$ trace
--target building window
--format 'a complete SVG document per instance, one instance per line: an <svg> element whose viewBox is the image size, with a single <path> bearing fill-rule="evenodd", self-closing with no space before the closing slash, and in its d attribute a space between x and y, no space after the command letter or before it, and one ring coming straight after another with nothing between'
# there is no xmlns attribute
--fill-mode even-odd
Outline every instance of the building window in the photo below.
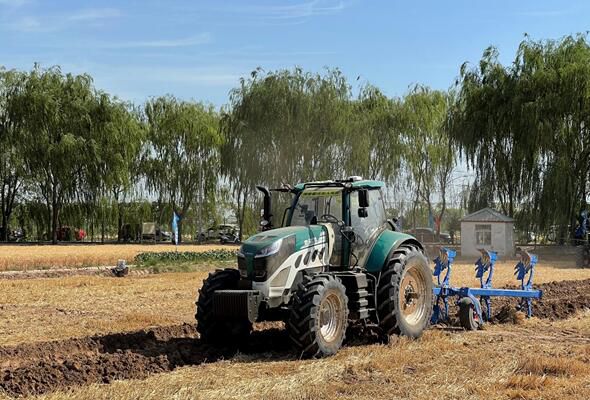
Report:
<svg viewBox="0 0 590 400"><path fill-rule="evenodd" d="M487 246L491 246L491 225L489 224L484 225L476 224L475 226L476 244L478 245Z"/></svg>

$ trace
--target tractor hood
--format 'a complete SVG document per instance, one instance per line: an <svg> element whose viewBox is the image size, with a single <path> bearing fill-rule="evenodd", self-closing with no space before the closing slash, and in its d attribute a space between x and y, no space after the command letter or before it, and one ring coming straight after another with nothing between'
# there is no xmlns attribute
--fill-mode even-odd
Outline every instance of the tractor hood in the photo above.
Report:
<svg viewBox="0 0 590 400"><path fill-rule="evenodd" d="M251 237L242 244L238 256L238 267L242 278L250 279L256 282L263 282L271 278L275 272L279 270L290 257L300 252L306 252L313 247L326 243L326 228L319 225L313 225L308 227L302 226L296 226L273 229L259 233Z"/></svg>
<svg viewBox="0 0 590 400"><path fill-rule="evenodd" d="M244 241L239 251L246 257L253 256L261 253L265 249L271 247L276 242L282 239L294 237L293 241L294 246L293 251L297 251L316 243L325 240L326 228L320 225L313 225L309 226L293 226L274 229L256 234Z"/></svg>

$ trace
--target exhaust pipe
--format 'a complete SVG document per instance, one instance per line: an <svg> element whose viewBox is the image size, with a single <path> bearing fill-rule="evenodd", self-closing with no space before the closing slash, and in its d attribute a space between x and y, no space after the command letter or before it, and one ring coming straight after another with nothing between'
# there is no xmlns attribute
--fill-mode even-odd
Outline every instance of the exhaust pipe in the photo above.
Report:
<svg viewBox="0 0 590 400"><path fill-rule="evenodd" d="M255 186L259 191L263 193L264 197L263 202L263 206L262 219L260 223L263 231L272 229L272 206L271 193L267 187L261 186Z"/></svg>

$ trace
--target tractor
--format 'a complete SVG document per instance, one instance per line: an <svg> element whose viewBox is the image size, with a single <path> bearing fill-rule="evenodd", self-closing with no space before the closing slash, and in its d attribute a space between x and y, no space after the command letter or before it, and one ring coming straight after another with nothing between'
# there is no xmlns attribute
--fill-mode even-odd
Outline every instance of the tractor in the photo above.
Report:
<svg viewBox="0 0 590 400"><path fill-rule="evenodd" d="M384 200L384 186L382 182L353 177L342 180L312 182L279 189L257 188L265 195L261 224L262 230L242 243L237 256L238 269L225 269L212 272L203 282L197 301L197 329L202 340L213 345L237 344L247 339L256 321L284 321L290 338L302 357L310 358L334 355L343 344L348 327L353 324L376 331L384 341L394 334L417 339L429 325L434 301L432 274L422 244L412 236L400 232L393 220L387 218ZM293 196L290 205L284 210L280 227L273 226L272 191L287 192Z"/></svg>

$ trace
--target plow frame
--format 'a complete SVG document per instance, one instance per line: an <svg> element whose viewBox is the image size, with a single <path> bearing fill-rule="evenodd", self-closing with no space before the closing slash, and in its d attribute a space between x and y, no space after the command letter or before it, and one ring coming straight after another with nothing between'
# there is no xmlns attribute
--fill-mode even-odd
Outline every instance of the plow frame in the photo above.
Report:
<svg viewBox="0 0 590 400"><path fill-rule="evenodd" d="M492 284L493 274L497 257L495 252L479 249L481 256L475 263L476 276L480 281L480 288L462 287L453 287L450 283L452 265L457 251L441 247L439 255L434 261L435 265L433 275L437 277L437 285L432 289L436 298L431 321L432 324L449 320L449 298L455 297L458 305L463 298L469 298L473 306L473 310L481 324L485 321L490 321L492 317L491 297L507 297L520 299L520 309L525 309L528 318L532 316L532 299L542 298L542 291L533 289L534 268L537 262L537 255L522 252L521 259L514 268L516 277L520 282L520 289L501 289L493 288ZM486 305L484 311L481 303Z"/></svg>

